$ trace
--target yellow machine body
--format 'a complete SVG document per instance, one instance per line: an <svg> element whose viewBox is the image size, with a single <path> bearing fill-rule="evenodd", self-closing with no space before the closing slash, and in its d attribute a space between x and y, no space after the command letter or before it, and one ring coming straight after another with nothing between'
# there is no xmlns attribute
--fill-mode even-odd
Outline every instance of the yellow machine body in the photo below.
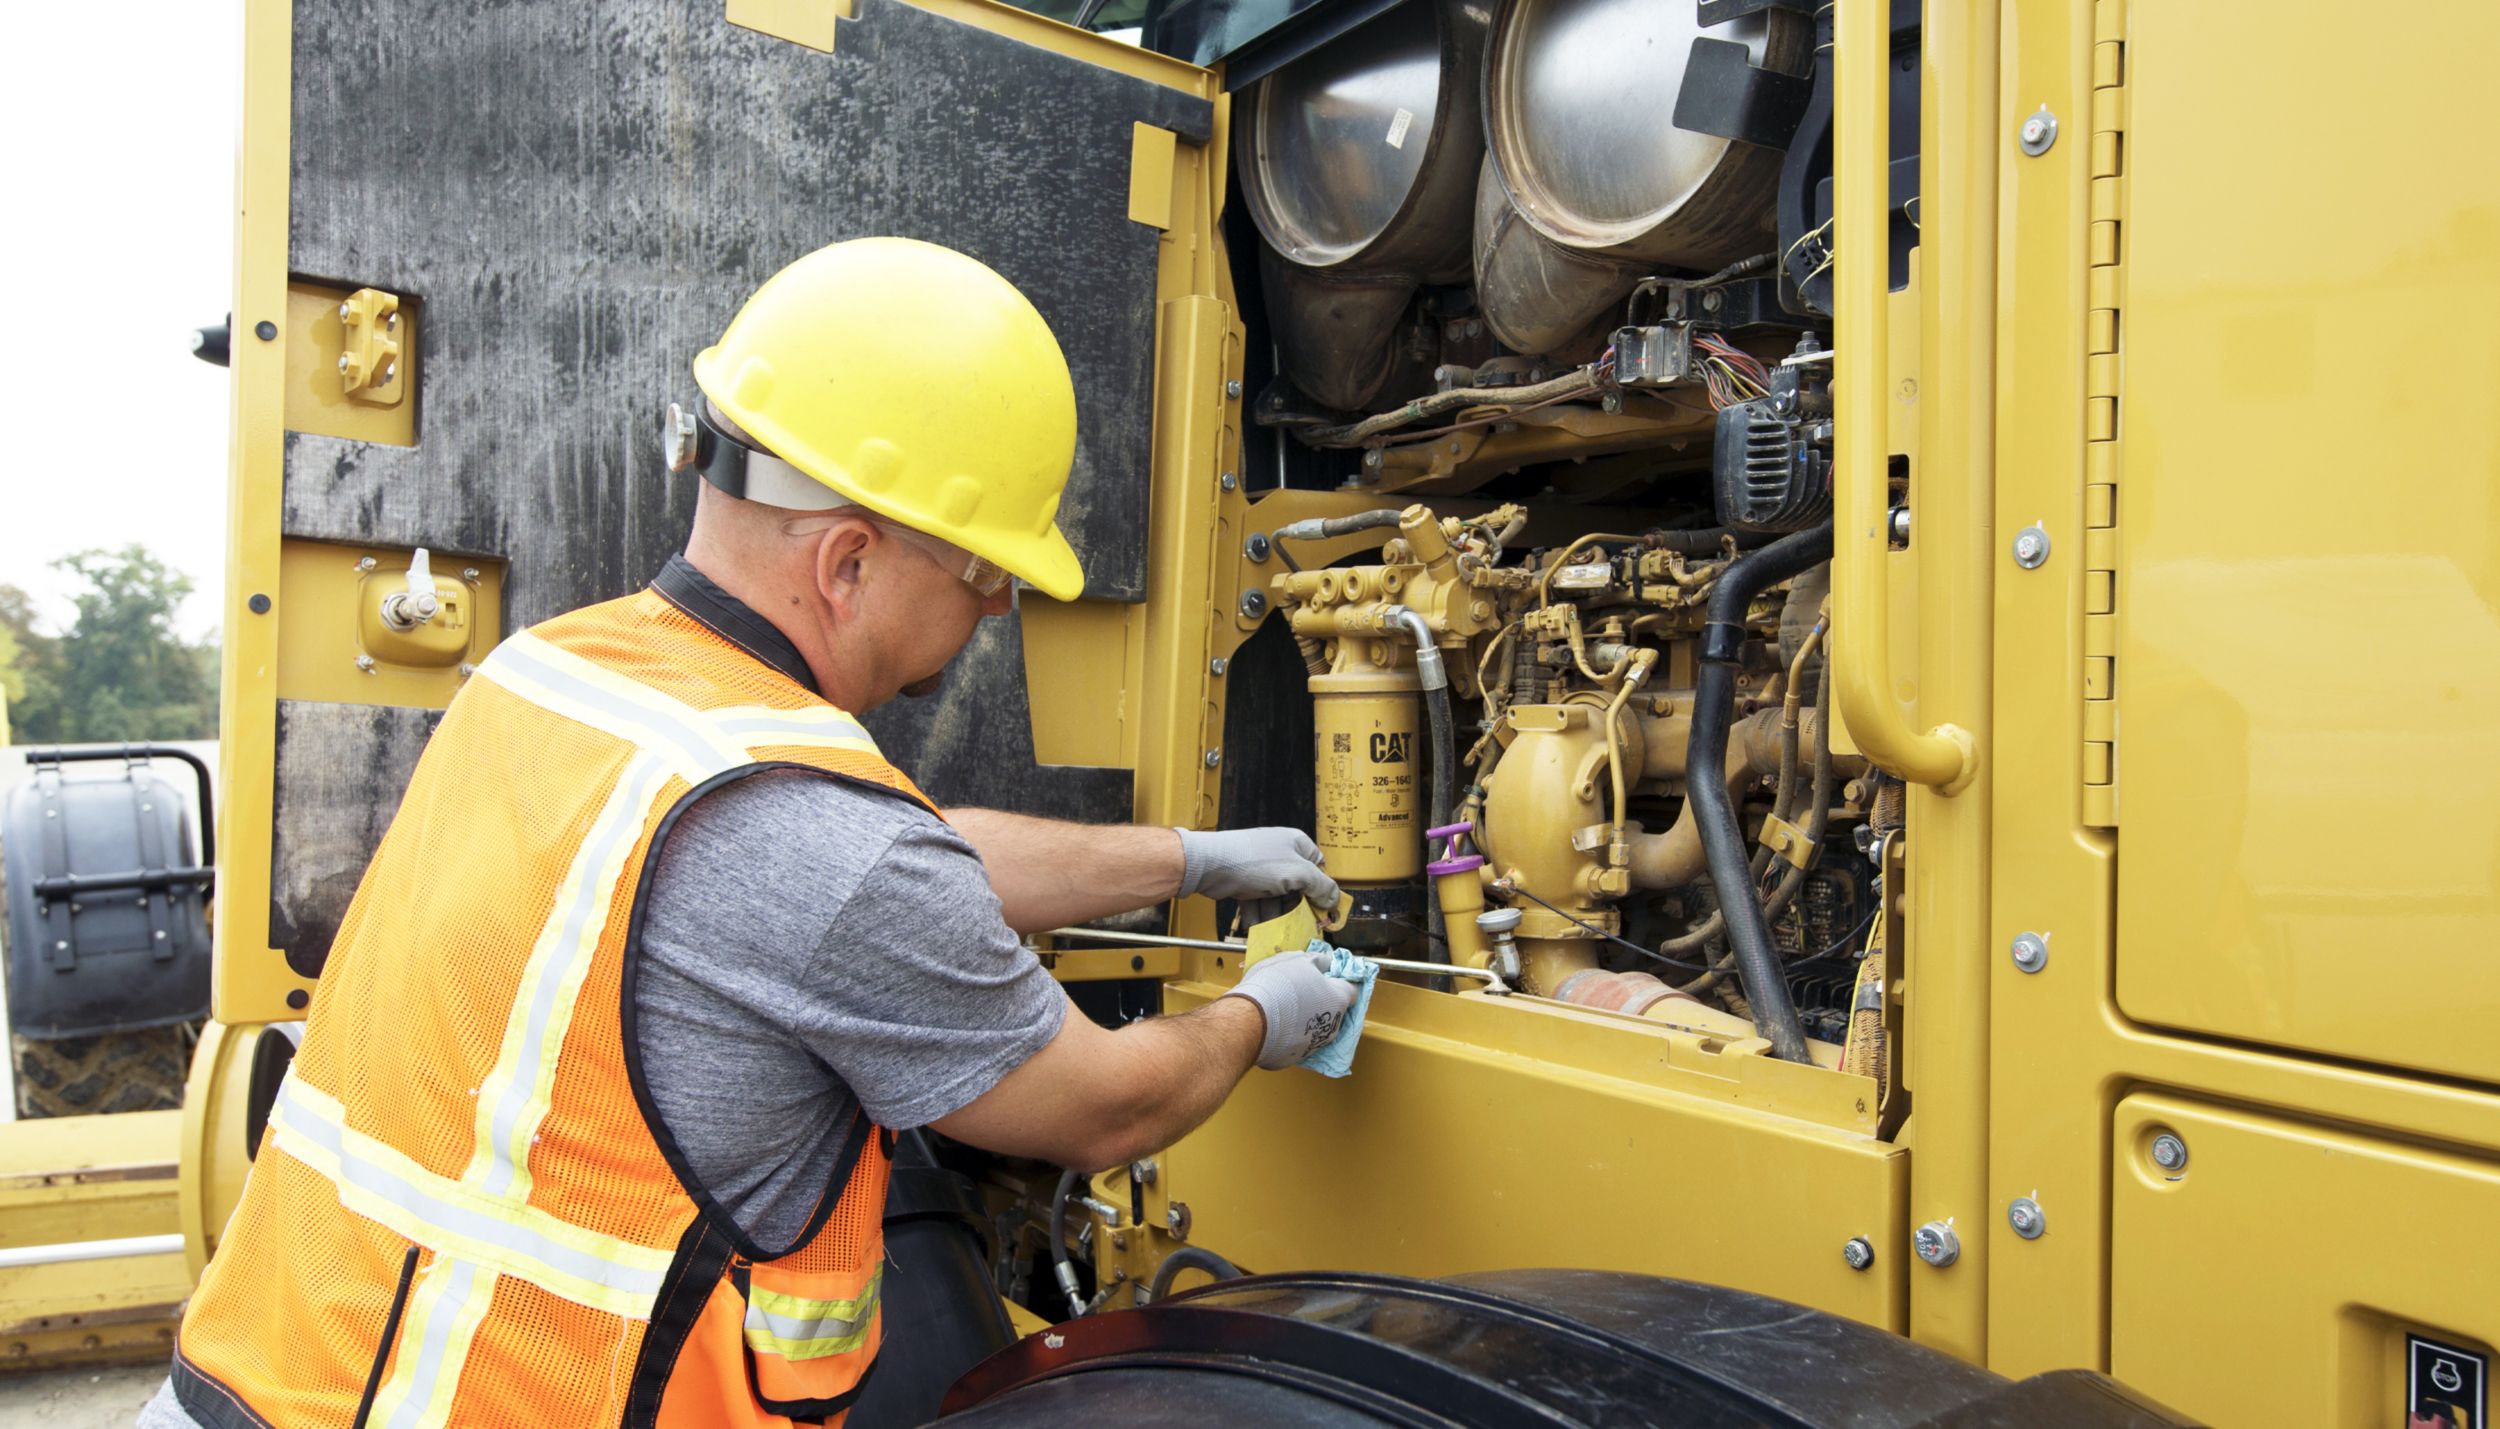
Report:
<svg viewBox="0 0 2500 1429"><path fill-rule="evenodd" d="M1849 1316L2010 1375L2089 1366L2216 1424L2398 1423L2410 1336L2491 1357L2500 1328L2500 746L2500 167L2470 156L2500 111L2481 70L2500 41L2500 9L2444 2L2390 17L2106 0L1931 0L1918 53L1919 199L1906 281L1886 284L1888 4L1834 6L1833 552L1821 712L1782 710L1786 671L1749 667L1728 762L1738 795L1758 800L1790 725L1831 742L1834 828L1866 829L1883 897L1858 945L1847 1034L1790 1063L1723 1006L1612 1011L1554 995L1603 960L1644 880L1691 880L1695 857L1656 812L1680 797L1709 556L1654 551L1624 565L1615 634L1567 562L1544 591L1458 559L1500 509L1475 486L1521 464L1589 457L1579 500L1528 499L1517 552L1626 528L1600 477L1620 452L1709 437L1706 412L1503 409L1329 490L1243 480L1245 323L1220 229L1236 105L1215 74L980 0L932 0L923 10L1213 105L1207 142L1138 137L1128 215L1157 229L1151 501L1139 598L1023 603L1034 749L1131 774L1137 821L1220 827L1228 777L1310 778L1330 872L1353 884L1421 879L1425 766L1382 756L1426 738L1412 653L1378 608L1402 603L1430 624L1462 702L1510 683L1508 639L1589 663L1534 666L1536 689L1483 731L1493 776L1460 794L1487 862L1444 899L1476 961L1475 909L1518 907L1527 996L1382 982L1351 1078L1255 1074L1215 1118L1142 1169L1102 1173L1090 1252L1114 1308L1184 1239L1255 1270L1327 1267L1434 1275L1518 1265L1607 1267L1726 1283ZM281 691L438 706L454 676L413 666L358 696L351 620L252 605L300 562L356 552L283 535L281 450L291 429L404 441L414 407L293 392L346 337L288 280L289 5L249 4L235 332L267 318L282 340L237 343L217 1011L240 1028L283 1020L308 982L265 939ZM1280 681L1308 688L1317 752L1225 746L1246 644L1270 620L1318 648ZM1172 1013L1219 996L1240 972L1233 952L1043 948L1063 981L1155 978ZM237 1115L193 1109L180 1220L203 1249L237 1180ZM1414 521L1295 543L1301 573L1280 576L1261 537L1291 523L1422 504ZM830 9L733 0L725 19L816 51L835 45ZM1175 905L1175 935L1217 938L1212 904ZM473 618L493 621L507 568L487 563ZM194 1079L194 1095L240 1096L232 1068ZM336 621L335 638L280 636L281 620ZM411 362L423 294L398 295ZM1647 650L1637 682L1604 650ZM459 359L437 342L413 382Z"/></svg>

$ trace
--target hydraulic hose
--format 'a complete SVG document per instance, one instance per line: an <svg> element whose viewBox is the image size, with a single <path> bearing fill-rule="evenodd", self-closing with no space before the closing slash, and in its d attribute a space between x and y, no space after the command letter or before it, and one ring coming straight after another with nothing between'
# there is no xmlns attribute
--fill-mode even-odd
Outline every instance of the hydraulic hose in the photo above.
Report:
<svg viewBox="0 0 2500 1429"><path fill-rule="evenodd" d="M1163 1259L1151 1280L1145 1297L1140 1303L1152 1303L1164 1298L1181 1272L1192 1269L1203 1271L1219 1280L1241 1278L1245 1273L1228 1260L1215 1252L1197 1246L1184 1246Z"/></svg>
<svg viewBox="0 0 2500 1429"><path fill-rule="evenodd" d="M1834 525L1828 518L1812 529L1790 535L1725 566L1712 590L1702 637L1696 699L1687 756L1687 798L1698 806L1700 835L1744 994L1758 1027L1780 1059L1803 1063L1812 1061L1803 1028L1790 998L1770 938L1767 918L1756 898L1745 842L1725 786L1725 761L1733 708L1735 667L1746 636L1745 617L1755 595L1830 558Z"/></svg>
<svg viewBox="0 0 2500 1429"><path fill-rule="evenodd" d="M1444 661L1428 623L1419 614L1402 606L1391 606L1385 612L1415 644L1421 698L1426 710L1430 743L1429 828L1443 828L1455 822L1455 775L1457 758L1453 714ZM1446 936L1438 897L1427 895L1427 960L1436 963L1449 962Z"/></svg>

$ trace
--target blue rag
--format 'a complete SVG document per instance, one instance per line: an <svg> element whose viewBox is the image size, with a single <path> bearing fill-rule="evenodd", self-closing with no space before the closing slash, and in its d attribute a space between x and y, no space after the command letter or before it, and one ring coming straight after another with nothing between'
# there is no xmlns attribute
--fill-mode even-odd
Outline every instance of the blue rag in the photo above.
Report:
<svg viewBox="0 0 2500 1429"><path fill-rule="evenodd" d="M1356 997L1336 1036L1297 1064L1331 1078L1349 1075L1379 969L1376 963L1346 950L1333 947L1323 939L1313 939L1305 951L1331 955L1327 975L1359 984Z"/></svg>

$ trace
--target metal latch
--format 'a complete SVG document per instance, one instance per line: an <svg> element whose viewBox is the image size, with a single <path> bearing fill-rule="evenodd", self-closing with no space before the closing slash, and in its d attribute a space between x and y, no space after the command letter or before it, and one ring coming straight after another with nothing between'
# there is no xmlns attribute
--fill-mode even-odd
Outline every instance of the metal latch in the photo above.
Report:
<svg viewBox="0 0 2500 1429"><path fill-rule="evenodd" d="M401 360L399 296L379 289L363 287L340 303L338 313L342 326L342 349L338 366L345 394L357 402L391 407L402 400L406 385Z"/></svg>

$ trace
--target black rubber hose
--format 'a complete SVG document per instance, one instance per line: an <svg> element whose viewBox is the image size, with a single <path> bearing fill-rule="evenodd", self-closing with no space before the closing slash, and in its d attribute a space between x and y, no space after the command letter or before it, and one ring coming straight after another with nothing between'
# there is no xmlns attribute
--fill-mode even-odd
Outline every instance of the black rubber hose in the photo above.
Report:
<svg viewBox="0 0 2500 1429"><path fill-rule="evenodd" d="M1168 1294L1173 1283L1182 1271L1192 1269L1204 1271L1220 1280L1242 1277L1245 1273L1224 1257L1202 1247L1184 1246L1165 1258L1158 1267L1148 1287L1147 1303L1159 1302Z"/></svg>
<svg viewBox="0 0 2500 1429"><path fill-rule="evenodd" d="M1428 716L1431 763L1428 829L1446 827L1455 821L1455 779L1457 760L1452 707L1449 689L1445 685L1422 692ZM1438 891L1427 878L1427 960L1438 963L1450 962L1449 947ZM1428 839L1426 853L1428 863L1435 857Z"/></svg>
<svg viewBox="0 0 2500 1429"><path fill-rule="evenodd" d="M1736 663L1746 636L1745 617L1756 594L1831 558L1833 523L1827 519L1814 528L1790 535L1732 562L1720 573L1709 598L1687 758L1688 798L1697 806L1702 842L1744 994L1751 1007L1757 1030L1770 1041L1773 1055L1796 1063L1812 1061L1805 1034L1787 991L1762 907L1756 900L1745 841L1725 787L1726 748L1732 720Z"/></svg>

